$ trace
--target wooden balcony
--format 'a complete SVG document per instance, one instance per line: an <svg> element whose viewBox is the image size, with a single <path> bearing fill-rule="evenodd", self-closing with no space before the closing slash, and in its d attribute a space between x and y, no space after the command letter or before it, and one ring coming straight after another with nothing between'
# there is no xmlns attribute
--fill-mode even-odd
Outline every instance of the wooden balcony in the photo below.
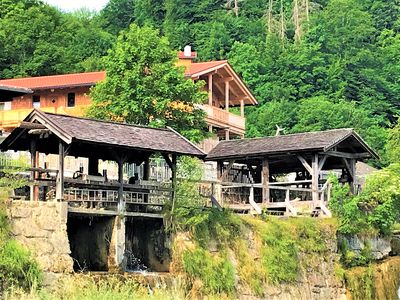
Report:
<svg viewBox="0 0 400 300"><path fill-rule="evenodd" d="M231 131L238 134L244 134L245 130L245 118L241 116L231 113L223 109L216 107L208 105L201 105L200 107L207 113L206 119L207 123L214 126L223 128L227 128Z"/></svg>
<svg viewBox="0 0 400 300"><path fill-rule="evenodd" d="M27 109L15 109L4 111L0 111L0 129L10 130L14 128L19 126L19 125L32 110L34 108L29 108ZM86 109L90 106L86 106L66 107L42 107L39 109L45 112L61 114L75 116L84 116Z"/></svg>

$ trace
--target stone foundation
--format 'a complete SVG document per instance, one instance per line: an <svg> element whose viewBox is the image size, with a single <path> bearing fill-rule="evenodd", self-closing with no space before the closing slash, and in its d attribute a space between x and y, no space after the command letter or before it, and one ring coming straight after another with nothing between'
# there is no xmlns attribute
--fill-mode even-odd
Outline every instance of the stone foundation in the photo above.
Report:
<svg viewBox="0 0 400 300"><path fill-rule="evenodd" d="M67 234L67 215L68 217L67 203L47 202L15 201L10 201L7 206L8 214L11 224L11 231L15 238L19 242L33 253L40 266L44 272L63 273L68 273L73 272L73 261L70 255L71 252Z"/></svg>

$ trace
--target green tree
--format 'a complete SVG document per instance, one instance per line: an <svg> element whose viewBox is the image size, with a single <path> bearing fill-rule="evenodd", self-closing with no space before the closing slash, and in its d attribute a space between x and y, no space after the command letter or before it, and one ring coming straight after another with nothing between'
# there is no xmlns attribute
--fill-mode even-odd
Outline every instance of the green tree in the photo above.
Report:
<svg viewBox="0 0 400 300"><path fill-rule="evenodd" d="M388 137L388 141L386 145L386 149L387 155L389 162L393 163L397 163L400 162L400 124L397 124L394 128L389 131Z"/></svg>
<svg viewBox="0 0 400 300"><path fill-rule="evenodd" d="M196 108L196 104L203 104L208 97L201 90L204 82L194 82L185 78L183 70L176 66L176 51L171 50L166 37L160 37L158 31L146 26L141 28L132 23L129 30L119 36L117 42L105 60L107 75L106 81L98 84L92 91L91 95L93 102L89 115L95 118L124 121L130 123L162 127L171 126L194 141L200 141L204 135L205 124L203 111Z"/></svg>

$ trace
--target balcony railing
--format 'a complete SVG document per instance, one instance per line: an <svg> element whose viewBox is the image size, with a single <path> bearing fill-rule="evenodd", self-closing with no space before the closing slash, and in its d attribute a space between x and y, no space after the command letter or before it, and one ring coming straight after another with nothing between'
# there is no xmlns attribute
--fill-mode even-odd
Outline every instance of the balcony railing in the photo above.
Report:
<svg viewBox="0 0 400 300"><path fill-rule="evenodd" d="M4 111L0 111L0 128L13 128L18 126L32 110L34 108L29 108L27 109L15 109ZM86 106L66 107L41 107L40 109L45 112L61 114L69 115L74 116L84 116L86 109L90 106Z"/></svg>
<svg viewBox="0 0 400 300"><path fill-rule="evenodd" d="M244 132L245 128L245 118L234 114L220 108L208 105L201 105L200 107L207 113L207 117L210 122L212 123L216 122L216 125L226 125L226 127L232 127Z"/></svg>

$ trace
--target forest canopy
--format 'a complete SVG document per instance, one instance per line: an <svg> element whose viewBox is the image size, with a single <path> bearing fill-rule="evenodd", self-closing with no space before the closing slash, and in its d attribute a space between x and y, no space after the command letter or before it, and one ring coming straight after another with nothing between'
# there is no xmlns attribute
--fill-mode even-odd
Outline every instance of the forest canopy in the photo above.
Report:
<svg viewBox="0 0 400 300"><path fill-rule="evenodd" d="M81 10L71 13L65 13L38 0L5 0L0 3L0 78L66 73L104 69L106 55L116 42L118 34L127 30L132 23L141 26L153 27L169 40L170 48L178 50L189 44L198 54L199 60L227 59L241 76L257 98L259 106L247 108L247 137L253 137L274 134L276 124L285 129L285 133L346 127L353 127L382 155L383 163L387 163L394 154L386 154L388 136L394 135L388 130L396 125L400 109L400 0L216 0L110 0L103 10L96 12Z"/></svg>

